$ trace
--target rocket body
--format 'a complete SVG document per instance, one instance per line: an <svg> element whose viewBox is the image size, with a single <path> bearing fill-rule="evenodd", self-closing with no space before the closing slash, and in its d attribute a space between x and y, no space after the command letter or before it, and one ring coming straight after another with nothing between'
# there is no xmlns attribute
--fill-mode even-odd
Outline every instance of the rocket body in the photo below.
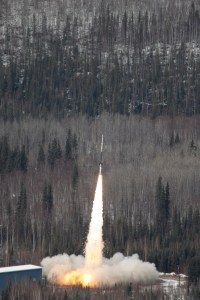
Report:
<svg viewBox="0 0 200 300"><path fill-rule="evenodd" d="M101 154L103 151L103 133L102 135L101 148Z"/></svg>
<svg viewBox="0 0 200 300"><path fill-rule="evenodd" d="M101 146L101 147L100 151L101 149L100 157L100 164L99 162L100 170L100 174L101 174L103 162L103 133L102 135Z"/></svg>

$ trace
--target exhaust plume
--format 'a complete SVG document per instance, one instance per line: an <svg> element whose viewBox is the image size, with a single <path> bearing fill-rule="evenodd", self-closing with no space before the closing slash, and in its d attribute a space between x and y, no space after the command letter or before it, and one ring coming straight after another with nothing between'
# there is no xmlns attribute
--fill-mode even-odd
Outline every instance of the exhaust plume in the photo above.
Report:
<svg viewBox="0 0 200 300"><path fill-rule="evenodd" d="M102 176L103 175L99 174L93 205L92 211L91 220L89 228L89 232L87 237L87 241L85 251L85 265L88 267L93 267L98 266L102 263L103 251L103 242L102 235L103 217L102 184Z"/></svg>
<svg viewBox="0 0 200 300"><path fill-rule="evenodd" d="M73 254L71 255L65 254L45 258L40 262L43 267L43 276L44 274L51 283L62 285L81 285L84 287L90 286L91 287L98 287L104 285L112 286L119 283L126 283L130 282L139 283L144 283L146 284L154 282L158 278L159 274L154 264L148 262L144 262L140 260L137 254L125 258L122 253L117 253L109 259L103 257L103 247L104 247L102 235L103 219L103 208L102 185L102 175L101 173L102 163L101 163L93 205L90 225L85 250L85 257L81 255L77 256Z"/></svg>

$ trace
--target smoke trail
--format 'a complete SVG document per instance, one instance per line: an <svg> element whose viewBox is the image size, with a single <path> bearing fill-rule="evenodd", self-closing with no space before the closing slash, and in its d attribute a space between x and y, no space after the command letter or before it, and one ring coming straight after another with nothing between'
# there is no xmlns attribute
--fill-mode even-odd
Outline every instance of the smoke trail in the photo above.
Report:
<svg viewBox="0 0 200 300"><path fill-rule="evenodd" d="M102 236L103 216L103 209L102 188L102 176L103 175L99 174L95 194L92 211L91 220L89 228L89 232L87 237L87 241L85 251L85 263L87 267L93 267L98 266L102 263L103 251L103 240Z"/></svg>
<svg viewBox="0 0 200 300"><path fill-rule="evenodd" d="M122 253L117 253L109 259L103 258L103 240L102 236L103 218L102 180L101 169L101 164L100 166L100 172L98 178L93 205L91 218L85 251L85 257L65 254L52 257L47 257L42 260L41 264L43 267L43 273L50 282L62 285L78 285L94 287L104 285L112 286L119 283L133 282L136 283L144 283L146 284L154 282L158 278L159 274L154 264L148 262L144 262L140 260L137 254L135 254L129 257L124 257Z"/></svg>

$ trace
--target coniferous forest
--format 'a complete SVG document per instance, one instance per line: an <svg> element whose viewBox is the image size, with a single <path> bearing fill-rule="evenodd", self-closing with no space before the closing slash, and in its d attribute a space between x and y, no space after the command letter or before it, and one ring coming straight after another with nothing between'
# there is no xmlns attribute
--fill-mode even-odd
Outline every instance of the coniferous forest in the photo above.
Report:
<svg viewBox="0 0 200 300"><path fill-rule="evenodd" d="M119 251L126 255L138 253L141 259L155 263L158 270L164 272L179 272L187 274L190 287L190 299L199 299L200 260L200 60L200 1L179 0L171 1L125 0L86 1L82 0L16 0L0 0L0 262L1 266L20 264L39 264L43 257L64 253L83 254L87 235L99 166L101 135L104 134L103 173L104 224L103 231L105 244L104 254L107 258ZM26 287L14 287L1 294L3 299L129 299L129 288L117 290L107 298L95 298L86 290L77 289L68 293L60 290L56 295L42 285L37 286L28 282ZM161 291L135 294L135 299L166 299ZM17 288L21 296L17 297Z"/></svg>

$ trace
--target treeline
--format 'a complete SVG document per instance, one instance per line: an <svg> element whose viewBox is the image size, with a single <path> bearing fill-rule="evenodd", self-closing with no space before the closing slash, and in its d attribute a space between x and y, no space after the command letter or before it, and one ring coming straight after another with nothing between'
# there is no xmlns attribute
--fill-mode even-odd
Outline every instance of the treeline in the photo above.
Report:
<svg viewBox="0 0 200 300"><path fill-rule="evenodd" d="M40 167L44 165L46 161L49 166L53 169L56 161L60 161L63 157L64 161L75 161L78 155L77 148L77 138L75 133L72 137L71 130L69 130L66 139L65 148L63 152L60 145L60 141L56 138L54 138L48 143L48 147L45 154L44 146L45 142L45 135L43 131L42 140L39 146L37 157L37 167ZM23 143L21 150L18 144L12 150L9 141L9 136L2 136L0 139L0 174L6 174L13 171L19 170L27 173L28 165L28 157L30 149L29 148L29 138L27 138L26 147Z"/></svg>
<svg viewBox="0 0 200 300"><path fill-rule="evenodd" d="M191 115L200 113L200 85L199 81L200 69L199 47L200 29L199 5L192 2L187 4L183 3L166 5L159 4L156 10L149 10L141 9L134 11L129 9L119 12L112 10L112 7L103 2L96 11L87 14L87 18L80 14L63 13L56 16L56 21L53 25L46 12L38 10L32 17L23 18L18 27L8 22L1 25L0 56L0 116L5 120L19 119L25 115L40 116L46 116L51 113L58 118L80 112L92 117L100 115L104 111L111 113L119 113L127 115L138 114L155 116L163 114L172 115L184 114ZM2 21L8 13L9 9L2 11Z"/></svg>

